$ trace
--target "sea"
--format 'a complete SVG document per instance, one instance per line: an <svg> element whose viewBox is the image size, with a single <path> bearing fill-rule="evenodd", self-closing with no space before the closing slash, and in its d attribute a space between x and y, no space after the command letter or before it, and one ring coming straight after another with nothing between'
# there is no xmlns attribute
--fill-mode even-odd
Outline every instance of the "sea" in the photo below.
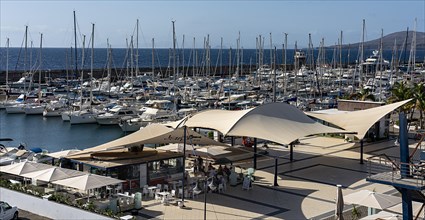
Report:
<svg viewBox="0 0 425 220"><path fill-rule="evenodd" d="M0 138L12 138L13 141L0 143L9 146L17 146L22 143L29 149L37 147L45 149L52 152L69 149L83 149L99 145L124 136L119 126L102 126L95 124L71 125L67 122L63 122L61 118L45 118L41 116L31 116L23 114L6 114L5 110L0 110ZM3 46L0 50L0 78L5 77L6 67L11 71L33 70L40 68L44 71L52 70L75 69L75 51L71 48L42 48L42 66L38 63L40 51L38 48L30 48L26 50L22 48L11 48L7 51ZM173 66L172 51L168 49L157 49L153 50L154 58L152 63L152 49L139 49L138 56L138 63L138 67L151 67L153 62L155 67L168 68ZM177 67L197 65L202 67L205 63L205 51L201 49L196 49L197 53L190 49L179 49L176 54L177 58ZM222 65L236 64L236 50L230 50L210 49L209 61L212 67ZM111 50L112 68L125 68L131 59L127 49L118 48ZM95 48L94 53L94 69L106 68L108 57L108 50L104 48ZM258 50L252 49L243 49L239 54L243 64L255 64ZM355 49L348 50L344 49L341 54L343 64L354 63L359 59L360 53ZM82 49L77 49L77 68L90 69L90 49L84 50L85 56L83 63L82 59ZM328 48L324 55L327 63L339 62L339 52ZM399 60L408 62L409 52L398 51L397 55ZM276 63L284 63L282 58L284 53L283 49L276 49ZM423 62L425 57L425 50L417 50L416 55L416 61ZM293 63L294 49L287 49L287 64ZM266 48L263 52L264 63L270 63L270 50ZM383 53L383 59L391 60L393 52L386 49ZM364 59L372 54L372 50L364 50ZM318 50L313 50L315 60L317 60ZM194 59L196 53L199 59Z"/></svg>
<svg viewBox="0 0 425 220"><path fill-rule="evenodd" d="M40 67L43 71L56 70L75 69L75 64L80 69L90 69L91 57L91 49L84 49L84 60L81 48L77 49L77 62L75 62L75 50L71 48L43 48L41 51L41 65L39 65L40 48L9 48L9 49L2 47L0 50L0 72L6 70L7 67L9 71L38 70ZM93 58L93 69L99 69L106 68L108 61L108 55L111 54L111 68L125 68L133 61L133 66L138 66L141 68L149 68L153 66L156 68L172 68L174 64L173 53L171 49L139 49L137 53L133 51L136 55L131 58L129 49L118 48L112 49L109 53L107 48L95 48ZM256 65L258 54L258 50L254 49L244 49L240 51L238 56L235 49L210 49L210 53L206 57L205 50L201 49L178 49L176 52L176 67L189 66L204 66L207 60L204 58L209 57L208 61L211 67L237 65L237 57L240 57L242 64L249 65ZM324 49L321 56L327 64L338 63L341 56L341 64L354 64L361 57L358 49L343 49L340 57L339 50L329 49ZM271 55L270 49L265 48L261 53L263 58L263 64L270 64L270 59L276 60L277 65L284 63L284 50L280 49L273 50ZM409 50L405 51L397 51L395 56L403 63L409 61ZM286 64L294 64L294 49L289 49L285 52L287 57ZM420 62L424 62L425 56L425 50L416 50L416 61ZM394 54L392 50L383 50L383 58L390 61ZM363 57L365 59L372 54L373 49L365 49ZM317 58L319 53L319 49L312 50L314 57L314 62L317 62ZM307 56L309 53L306 48L303 50ZM6 77L1 74L0 77Z"/></svg>

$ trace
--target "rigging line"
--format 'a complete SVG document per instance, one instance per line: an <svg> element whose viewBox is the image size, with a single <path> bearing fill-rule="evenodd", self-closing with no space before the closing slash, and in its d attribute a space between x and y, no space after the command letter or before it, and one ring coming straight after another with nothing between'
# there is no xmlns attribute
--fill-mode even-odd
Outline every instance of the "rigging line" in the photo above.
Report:
<svg viewBox="0 0 425 220"><path fill-rule="evenodd" d="M24 42L25 42L25 34L24 36L21 43L20 49L18 55L17 61L15 67L15 71L17 71L17 68L19 64L21 54Z"/></svg>

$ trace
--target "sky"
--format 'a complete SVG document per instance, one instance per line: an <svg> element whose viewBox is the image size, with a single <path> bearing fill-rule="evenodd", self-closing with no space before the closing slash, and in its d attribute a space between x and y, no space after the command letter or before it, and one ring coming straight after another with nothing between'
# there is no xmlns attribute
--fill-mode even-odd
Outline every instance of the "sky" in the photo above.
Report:
<svg viewBox="0 0 425 220"><path fill-rule="evenodd" d="M272 45L281 48L284 41L284 33L288 34L288 48L293 48L296 42L299 47L306 47L308 43L308 35L311 34L313 46L318 46L323 37L327 46L337 44L342 30L344 43L355 43L361 41L362 31L362 20L365 19L366 25L365 40L371 40L379 38L383 28L384 35L398 31L414 30L415 18L417 18L416 31L425 32L425 0L403 1L368 1L364 0L350 1L309 1L305 0L291 1L230 0L205 1L201 0L183 1L172 0L164 1L111 1L87 1L81 0L67 1L59 0L42 1L0 0L0 47L6 46L6 39L10 38L10 47L21 47L24 38L25 26L29 27L29 40L35 45L39 45L40 33L43 33L43 47L72 47L74 40L73 11L76 10L78 41L80 47L83 34L90 38L92 25L95 24L94 41L95 47L106 47L108 40L113 48L126 48L126 38L129 42L132 36L136 42L136 20L139 19L139 48L152 48L152 39L154 39L156 48L173 48L173 34L172 21L175 21L175 31L178 48L192 48L195 40L195 47L203 48L204 38L209 36L211 48L219 48L223 37L223 48L236 48L239 34L242 48L256 48L256 40L260 35L265 38L264 48L270 48L270 35L272 39Z"/></svg>

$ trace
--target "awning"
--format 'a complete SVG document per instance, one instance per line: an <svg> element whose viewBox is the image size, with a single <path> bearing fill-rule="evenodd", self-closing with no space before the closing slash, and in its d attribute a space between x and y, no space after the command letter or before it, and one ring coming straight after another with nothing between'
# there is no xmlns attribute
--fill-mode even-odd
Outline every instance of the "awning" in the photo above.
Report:
<svg viewBox="0 0 425 220"><path fill-rule="evenodd" d="M51 166L46 164L30 162L26 161L25 162L15 163L10 165L4 166L0 166L0 172L16 175L20 175L36 171L38 171L46 169L53 167Z"/></svg>
<svg viewBox="0 0 425 220"><path fill-rule="evenodd" d="M159 144L180 143L184 143L184 129L183 127L175 129L169 127L163 124L151 124L138 131L113 141L94 147L86 149L78 153L71 155L73 156L92 152L96 152L117 149L128 148L134 146L140 146L144 144ZM217 145L222 146L227 146L226 144L215 141L196 132L189 128L186 128L186 140L187 144Z"/></svg>
<svg viewBox="0 0 425 220"><path fill-rule="evenodd" d="M48 153L47 156L48 156L59 159L60 158L80 152L82 150L75 149L71 149L73 150L65 150L52 153Z"/></svg>
<svg viewBox="0 0 425 220"><path fill-rule="evenodd" d="M245 136L258 138L267 140L282 144L289 144L302 137L316 134L329 133L353 133L350 129L345 130L329 127L321 124L311 119L301 111L294 106L284 103L269 103L251 109L238 111L218 110L207 110L194 115L186 121L185 125L189 127L200 128L206 128L216 130L227 136Z"/></svg>
<svg viewBox="0 0 425 220"><path fill-rule="evenodd" d="M83 175L52 182L52 184L54 184L77 189L86 191L87 190L104 187L104 186L115 185L120 183L125 182L125 181L108 177L92 174L87 174Z"/></svg>
<svg viewBox="0 0 425 220"><path fill-rule="evenodd" d="M304 112L308 115L315 118L328 122L346 130L357 132L356 137L360 139L363 139L369 129L378 121L383 117L401 106L412 100L410 99L408 100L402 101L395 103L373 108L362 110L346 112L334 113L308 112Z"/></svg>
<svg viewBox="0 0 425 220"><path fill-rule="evenodd" d="M31 173L22 174L21 176L28 178L39 180L39 181L50 182L54 181L68 178L78 176L84 175L85 173L79 171L68 169L61 168L57 167L53 167L48 169L38 171L30 172Z"/></svg>

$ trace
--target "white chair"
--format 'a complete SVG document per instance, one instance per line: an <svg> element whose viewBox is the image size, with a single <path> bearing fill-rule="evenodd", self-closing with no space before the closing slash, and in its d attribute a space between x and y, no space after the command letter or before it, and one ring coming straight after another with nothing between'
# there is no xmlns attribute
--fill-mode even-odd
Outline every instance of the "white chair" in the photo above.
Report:
<svg viewBox="0 0 425 220"><path fill-rule="evenodd" d="M183 190L184 189L180 188L178 190L178 195L180 198L183 194Z"/></svg>
<svg viewBox="0 0 425 220"><path fill-rule="evenodd" d="M143 196L149 195L149 191L147 187L144 187L142 193Z"/></svg>
<svg viewBox="0 0 425 220"><path fill-rule="evenodd" d="M163 189L163 190L168 192L169 188L168 184L164 184Z"/></svg>
<svg viewBox="0 0 425 220"><path fill-rule="evenodd" d="M220 183L218 187L218 191L219 193L223 193L224 191L224 186L223 185L225 184L221 183Z"/></svg>
<svg viewBox="0 0 425 220"><path fill-rule="evenodd" d="M161 184L157 184L157 190L158 188L161 192L162 188L162 185Z"/></svg>
<svg viewBox="0 0 425 220"><path fill-rule="evenodd" d="M155 200L161 200L161 196L157 193L160 193L160 189L156 189L155 194Z"/></svg>
<svg viewBox="0 0 425 220"><path fill-rule="evenodd" d="M149 190L149 196L150 198L154 198L154 191L153 190Z"/></svg>
<svg viewBox="0 0 425 220"><path fill-rule="evenodd" d="M174 190L171 190L171 194L169 194L173 197L176 197L176 190L172 189Z"/></svg>

